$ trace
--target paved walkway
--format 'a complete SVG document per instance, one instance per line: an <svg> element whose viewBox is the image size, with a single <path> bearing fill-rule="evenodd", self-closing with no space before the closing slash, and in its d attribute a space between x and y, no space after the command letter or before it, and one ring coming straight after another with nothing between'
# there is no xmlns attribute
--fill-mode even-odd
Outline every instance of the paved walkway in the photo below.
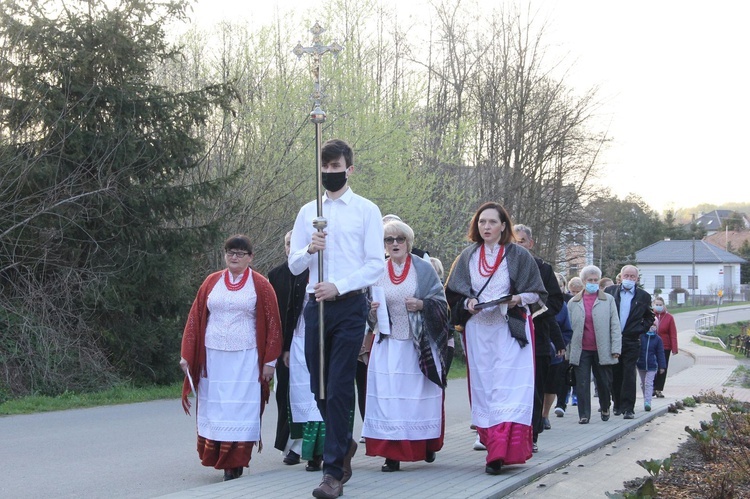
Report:
<svg viewBox="0 0 750 499"><path fill-rule="evenodd" d="M695 361L693 366L668 377L665 399L654 399L652 412L643 412L641 398L636 405L636 419L628 420L613 416L608 422L602 422L596 415L588 425L579 425L575 407L569 407L567 416L561 418L551 417L552 428L539 436L539 450L527 464L504 467L501 476L491 476L484 473L485 452L472 450L475 434L468 427L468 408L466 418L447 417L445 444L434 463L402 463L401 472L381 473L382 458L365 457L362 443L353 460L353 477L344 489L344 496L362 498L384 497L391 498L490 498L503 497L581 456L600 448L667 412L668 405L675 400L710 390L721 391L739 363L731 355L691 343L692 329L679 332L680 353L692 356ZM268 471L254 472L252 464L241 479L208 485L165 496L169 498L223 498L244 497L307 498L320 481L320 473L307 473L302 465L284 467L279 458L279 467ZM466 407L466 380L451 380L446 394L446 411ZM738 399L750 401L750 389L733 388L726 391ZM620 458L636 460L644 457L640 455ZM258 459L268 459L265 453Z"/></svg>

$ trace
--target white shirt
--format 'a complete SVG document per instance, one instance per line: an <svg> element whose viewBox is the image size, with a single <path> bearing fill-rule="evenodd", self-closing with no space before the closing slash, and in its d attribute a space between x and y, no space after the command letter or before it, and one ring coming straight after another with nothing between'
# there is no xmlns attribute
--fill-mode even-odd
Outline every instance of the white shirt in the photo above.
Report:
<svg viewBox="0 0 750 499"><path fill-rule="evenodd" d="M329 199L326 193L323 197L323 216L327 221L326 248L323 253L324 257L324 282L333 283L341 294L373 285L384 272L383 258L384 238L381 212L374 203L354 193L350 187L336 200ZM317 216L317 202L314 200L303 206L297 216L291 238L291 248L288 260L289 268L294 275L298 275L309 268L310 276L307 288L308 293L314 293L314 286L318 281L318 253L310 254L307 250L315 230L312 223Z"/></svg>

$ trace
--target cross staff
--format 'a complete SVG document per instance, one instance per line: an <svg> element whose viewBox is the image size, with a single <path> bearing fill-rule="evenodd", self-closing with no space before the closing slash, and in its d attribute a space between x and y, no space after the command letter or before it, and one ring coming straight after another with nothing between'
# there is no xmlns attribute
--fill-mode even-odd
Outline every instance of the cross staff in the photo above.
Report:
<svg viewBox="0 0 750 499"><path fill-rule="evenodd" d="M316 182L317 206L317 216L313 221L313 227L321 233L326 227L328 223L323 216L322 193L322 161L321 157L322 141L322 125L326 119L326 114L321 108L320 66L321 56L326 53L331 52L335 58L342 49L341 45L334 41L331 45L321 45L320 36L326 30L317 23L309 30L313 35L313 44L309 47L303 47L299 41L293 52L299 59L305 54L312 54L312 72L314 80L314 89L311 95L314 101L313 108L309 116L310 120L315 126ZM325 351L324 302L320 300L318 304L319 334L319 396L321 400L325 399ZM323 257L323 250L318 252L318 282L324 282Z"/></svg>

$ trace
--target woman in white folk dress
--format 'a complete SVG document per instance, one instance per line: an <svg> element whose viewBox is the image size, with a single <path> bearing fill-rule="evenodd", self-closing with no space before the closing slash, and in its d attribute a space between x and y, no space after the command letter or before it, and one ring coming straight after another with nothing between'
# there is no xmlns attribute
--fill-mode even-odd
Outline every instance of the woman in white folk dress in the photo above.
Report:
<svg viewBox="0 0 750 499"><path fill-rule="evenodd" d="M197 393L197 415L198 453L203 465L224 470L224 481L238 478L249 464L252 448L260 440L261 415L270 393L268 384L274 373L276 361L281 353L281 322L275 293L267 278L248 268L253 258L251 241L246 235L235 235L226 240L224 246L227 269L210 274L200 287L189 313L182 340L180 366L186 375L183 385L182 400L183 409L188 414L191 406L188 396L191 390L190 378Z"/></svg>
<svg viewBox="0 0 750 499"><path fill-rule="evenodd" d="M522 464L532 456L532 429L531 424L534 395L534 345L531 326L531 316L547 296L536 262L525 248L514 244L513 225L507 212L499 203L485 203L475 212L469 227L468 238L472 243L455 260L446 283L446 295L451 308L451 321L461 329L466 353L472 417L472 422L477 428L480 441L487 449L485 472L494 475L499 474L503 465ZM480 303L485 303L504 298L505 302L496 305L474 308Z"/></svg>
<svg viewBox="0 0 750 499"><path fill-rule="evenodd" d="M444 435L444 391L446 376L445 370L449 329L446 300L441 282L431 264L410 254L414 239L414 231L402 221L392 221L384 225L385 247L387 255L386 271L377 284L384 291L385 303L372 302L370 320L378 332L371 349L367 374L366 407L362 435L366 440L366 455L386 457L381 469L385 472L399 471L401 461L435 461L436 453L442 448ZM377 324L378 307L387 307L388 329Z"/></svg>

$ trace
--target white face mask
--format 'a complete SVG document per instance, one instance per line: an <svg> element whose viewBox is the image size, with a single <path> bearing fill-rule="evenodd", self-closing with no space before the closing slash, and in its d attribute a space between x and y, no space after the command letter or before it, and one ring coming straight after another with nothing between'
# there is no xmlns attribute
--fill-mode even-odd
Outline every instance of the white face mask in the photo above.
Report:
<svg viewBox="0 0 750 499"><path fill-rule="evenodd" d="M635 281L631 280L627 280L623 279L621 285L627 290L632 290L635 285Z"/></svg>
<svg viewBox="0 0 750 499"><path fill-rule="evenodd" d="M664 311L664 306L660 305L655 305L654 308L655 312L659 312L660 313Z"/></svg>

